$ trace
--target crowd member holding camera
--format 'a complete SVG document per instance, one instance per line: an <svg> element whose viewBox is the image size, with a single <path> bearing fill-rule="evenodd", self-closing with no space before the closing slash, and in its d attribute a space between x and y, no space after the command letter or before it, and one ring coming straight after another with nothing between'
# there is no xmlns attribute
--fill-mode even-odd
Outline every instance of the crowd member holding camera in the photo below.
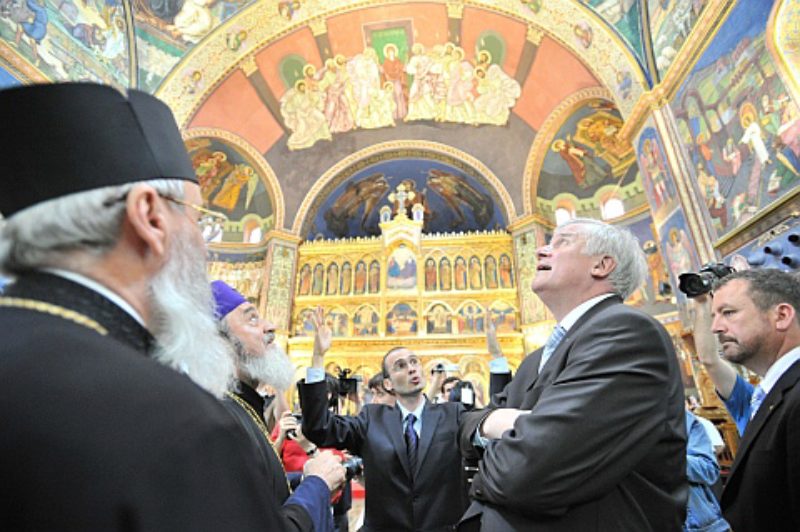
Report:
<svg viewBox="0 0 800 532"><path fill-rule="evenodd" d="M637 530L679 531L684 522L688 490L686 479L686 430L680 373L671 339L664 327L649 315L622 303L644 282L647 262L634 236L627 231L595 220L577 219L558 226L549 244L537 250L537 272L531 287L560 322L543 348L535 351L522 362L516 375L501 393L493 395L489 408L466 413L460 431L460 445L466 460L482 460L469 492L473 501L458 530L507 531Z"/></svg>
<svg viewBox="0 0 800 532"><path fill-rule="evenodd" d="M711 331L718 337L725 359L744 366L762 377L751 398L751 418L746 427L722 497L723 514L734 531L741 532L769 530L779 532L800 530L800 389L800 283L794 275L774 269L739 271L720 279L716 285L713 294Z"/></svg>
<svg viewBox="0 0 800 532"><path fill-rule="evenodd" d="M222 281L214 281L211 286L215 301L219 332L231 345L236 366L237 384L236 391L227 393L224 405L237 420L258 452L262 463L255 464L264 475L272 500L264 503L281 507L279 529L283 531L334 531L330 507L331 493L341 487L345 479L345 471L340 462L340 458L330 452L322 453L304 464L304 479L290 496L285 470L273 447L263 414L264 400L255 389L262 384L268 384L278 391L287 389L292 383L294 368L289 358L274 342L274 326L260 317L255 306L237 291Z"/></svg>
<svg viewBox="0 0 800 532"><path fill-rule="evenodd" d="M723 264L707 264L697 272L684 272L679 277L679 289L695 301L694 326L694 338L697 355L737 427L738 433L742 435L751 417L750 402L754 387L741 376L737 372L730 363L720 356L720 347L712 331L711 300L709 294L715 281L722 279L733 273L733 269Z"/></svg>
<svg viewBox="0 0 800 532"><path fill-rule="evenodd" d="M419 357L404 346L392 349L383 357L384 387L396 394L397 402L395 407L382 404L367 404L357 416L334 415L328 410L324 380L324 356L331 346L332 331L325 323L322 309L317 309L311 318L316 330L312 360L306 379L299 386L301 407L303 412L303 431L307 438L319 446L345 449L363 458L366 488L364 532L386 531L431 532L452 530L464 511L462 469L456 436L463 408L459 403L433 404L424 397L425 379Z"/></svg>

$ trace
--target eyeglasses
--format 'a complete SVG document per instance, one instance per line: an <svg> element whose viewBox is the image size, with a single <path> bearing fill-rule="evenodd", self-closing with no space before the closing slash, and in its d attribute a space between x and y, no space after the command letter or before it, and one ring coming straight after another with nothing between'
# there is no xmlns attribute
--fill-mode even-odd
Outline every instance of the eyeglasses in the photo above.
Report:
<svg viewBox="0 0 800 532"><path fill-rule="evenodd" d="M182 206L192 208L199 212L201 216L196 221L205 242L208 243L215 239L223 230L224 223L228 221L228 217L224 214L162 193L157 193L160 197L166 200ZM104 201L102 206L109 207L119 202L125 201L127 197L127 192L116 198L112 198Z"/></svg>

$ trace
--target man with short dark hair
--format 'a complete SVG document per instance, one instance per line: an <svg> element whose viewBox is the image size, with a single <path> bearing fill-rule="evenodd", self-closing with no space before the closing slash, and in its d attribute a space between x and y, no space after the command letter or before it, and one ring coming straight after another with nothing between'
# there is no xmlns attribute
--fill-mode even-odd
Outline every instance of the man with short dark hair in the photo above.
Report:
<svg viewBox="0 0 800 532"><path fill-rule="evenodd" d="M260 316L256 307L241 294L223 281L213 281L211 285L216 305L216 313L221 334L231 345L236 366L237 385L234 391L227 392L224 404L239 422L261 457L260 466L272 497L270 504L281 507L280 531L294 531L321 532L334 529L330 509L331 492L341 486L344 480L344 469L340 464L340 459L329 452L322 453L303 464L304 479L290 496L285 469L272 444L263 414L264 400L256 391L260 384L267 384L281 394L293 383L294 367L289 358L274 341L275 326Z"/></svg>
<svg viewBox="0 0 800 532"><path fill-rule="evenodd" d="M387 531L427 532L451 531L464 510L461 458L457 446L458 423L464 408L458 403L433 404L424 397L425 378L419 357L407 347L397 347L388 351L382 361L385 388L395 393L398 402L394 407L383 404L368 404L355 416L332 415L328 410L324 374L324 356L331 346L332 332L325 322L321 308L312 316L316 330L312 363L305 380L299 385L300 399L303 415L303 431L307 438L322 447L345 449L363 458L365 472L366 490L364 532Z"/></svg>
<svg viewBox="0 0 800 532"><path fill-rule="evenodd" d="M279 510L267 504L268 491L252 467L256 452L236 435L240 428L218 401L234 375L228 348L215 331L205 261L206 250L198 223L202 216L221 217L203 208L200 190L179 131L167 106L148 94L130 89L126 95L111 87L86 83L25 86L0 91L0 142L5 178L0 181L0 273L15 278L0 298L0 414L4 428L0 443L0 530L268 530Z"/></svg>
<svg viewBox="0 0 800 532"><path fill-rule="evenodd" d="M450 401L450 396L451 392L461 380L459 377L453 376L448 376L442 382L440 391L441 393L441 402L446 402Z"/></svg>
<svg viewBox="0 0 800 532"><path fill-rule="evenodd" d="M712 328L722 347L722 356L728 361L742 365L763 377L751 397L751 418L744 431L721 501L724 516L734 531L796 531L800 528L800 419L800 286L795 276L776 270L766 269L737 272L720 280L714 288L712 306Z"/></svg>
<svg viewBox="0 0 800 532"><path fill-rule="evenodd" d="M686 481L686 434L680 373L670 336L655 319L622 303L644 280L647 265L637 241L630 232L593 220L578 219L558 226L549 244L537 249L537 273L531 286L559 322L544 347L527 356L511 381L487 409L466 413L460 431L461 450L467 460L482 459L469 491L473 501L459 529L489 531L571 531L575 530L656 531L679 531L684 521L688 488Z"/></svg>
<svg viewBox="0 0 800 532"><path fill-rule="evenodd" d="M384 380L385 378L382 372L373 376L368 382L368 388L372 394L372 403L377 404L383 404L391 406L394 406L396 402L395 394L384 387Z"/></svg>

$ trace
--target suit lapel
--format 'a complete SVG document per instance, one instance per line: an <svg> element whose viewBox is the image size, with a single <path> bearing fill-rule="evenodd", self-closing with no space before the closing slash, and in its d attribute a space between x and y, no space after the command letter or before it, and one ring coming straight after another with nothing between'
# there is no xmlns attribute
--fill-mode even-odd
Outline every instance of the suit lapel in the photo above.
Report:
<svg viewBox="0 0 800 532"><path fill-rule="evenodd" d="M422 433L418 445L417 463L414 475L418 475L427 453L430 447L432 439L441 420L442 414L441 409L434 409L430 403L426 401L422 414Z"/></svg>
<svg viewBox="0 0 800 532"><path fill-rule="evenodd" d="M403 468L410 479L412 477L404 436L403 437L402 415L399 407L395 406L392 412L388 415L387 426L387 430L393 446Z"/></svg>
<svg viewBox="0 0 800 532"><path fill-rule="evenodd" d="M744 462L749 451L758 437L761 431L783 400L784 394L795 385L800 377L800 362L795 362L783 376L778 381L773 388L765 398L758 410L754 418L748 423L739 447L736 458L732 467L729 478L733 479L740 464Z"/></svg>

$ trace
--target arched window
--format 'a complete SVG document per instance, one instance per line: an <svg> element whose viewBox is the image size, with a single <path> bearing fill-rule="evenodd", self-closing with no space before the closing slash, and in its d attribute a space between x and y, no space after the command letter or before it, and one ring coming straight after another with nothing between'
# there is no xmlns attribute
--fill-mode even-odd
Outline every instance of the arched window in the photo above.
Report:
<svg viewBox="0 0 800 532"><path fill-rule="evenodd" d="M244 223L243 230L243 242L245 243L258 244L262 240L263 233L259 220L249 219Z"/></svg>
<svg viewBox="0 0 800 532"><path fill-rule="evenodd" d="M560 225L574 218L574 212L563 206L559 207L555 210L556 225Z"/></svg>
<svg viewBox="0 0 800 532"><path fill-rule="evenodd" d="M624 215L625 211L623 203L619 198L611 197L602 204L601 210L602 218L607 220L619 217Z"/></svg>

